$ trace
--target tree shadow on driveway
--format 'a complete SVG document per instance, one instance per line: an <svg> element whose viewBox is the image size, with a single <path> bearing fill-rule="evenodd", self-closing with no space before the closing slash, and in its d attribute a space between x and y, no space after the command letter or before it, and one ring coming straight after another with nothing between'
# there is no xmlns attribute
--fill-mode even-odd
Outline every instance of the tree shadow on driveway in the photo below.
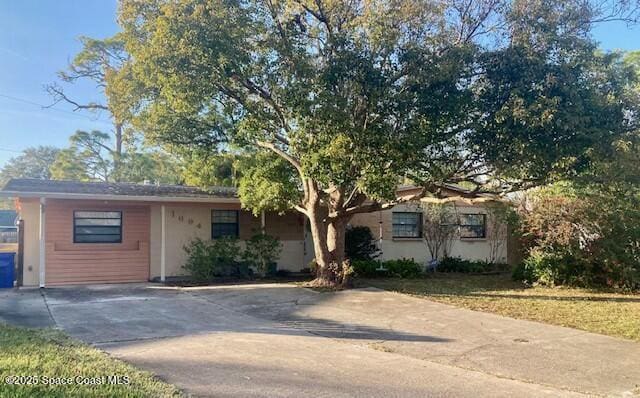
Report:
<svg viewBox="0 0 640 398"><path fill-rule="evenodd" d="M281 326L277 326L278 329L287 330L303 330L314 335L337 339L352 339L373 340L396 341L429 342L436 342L440 343L453 341L451 339L394 331L394 330L356 324L350 324L331 320L291 315L287 318L280 321Z"/></svg>
<svg viewBox="0 0 640 398"><path fill-rule="evenodd" d="M291 285L244 285L191 289L169 288L156 285L138 286L117 285L112 287L84 287L48 289L46 294L53 317L58 325L75 337L92 344L112 342L141 340L211 333L246 333L300 335L346 339L428 342L433 343L447 342L452 340L435 336L396 331L376 324L361 322L346 322L327 316L301 313L301 309L307 309L324 304L325 309L332 304L325 301L336 298L339 293L319 293Z"/></svg>
<svg viewBox="0 0 640 398"><path fill-rule="evenodd" d="M203 289L190 293L207 301L244 315L273 322L272 327L265 333L276 333L297 334L302 331L317 336L338 339L401 341L426 342L439 343L453 341L446 338L398 331L376 325L341 321L305 314L300 310L323 305L332 305L327 302L335 299L344 292L319 292L290 285L286 286L281 285L270 287L263 286L213 289Z"/></svg>

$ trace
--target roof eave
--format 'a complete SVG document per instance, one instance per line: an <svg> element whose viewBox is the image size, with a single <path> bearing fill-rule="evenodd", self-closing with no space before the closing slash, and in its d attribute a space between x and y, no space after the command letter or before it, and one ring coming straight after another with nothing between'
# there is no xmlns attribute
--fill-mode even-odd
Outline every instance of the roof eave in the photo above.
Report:
<svg viewBox="0 0 640 398"><path fill-rule="evenodd" d="M167 196L145 196L123 195L90 194L70 193L31 192L10 191L0 191L0 197L21 198L40 198L63 199L103 200L122 201L157 202L173 202L196 203L238 203L241 201L236 197L189 197Z"/></svg>

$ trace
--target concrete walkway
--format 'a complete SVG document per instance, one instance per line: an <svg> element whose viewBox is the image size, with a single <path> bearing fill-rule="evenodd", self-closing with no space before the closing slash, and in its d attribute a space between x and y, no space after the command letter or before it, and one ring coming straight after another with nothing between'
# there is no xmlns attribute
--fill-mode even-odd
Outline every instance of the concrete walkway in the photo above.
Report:
<svg viewBox="0 0 640 398"><path fill-rule="evenodd" d="M163 288L151 285L120 285L46 289L46 300L57 325L72 335L106 350L114 355L152 372L194 395L224 397L264 396L363 397L375 396L422 397L427 396L482 397L633 396L632 391L640 385L640 344L569 329L460 309L418 298L371 289L356 290L334 293L320 293L287 285L245 285L184 289Z"/></svg>

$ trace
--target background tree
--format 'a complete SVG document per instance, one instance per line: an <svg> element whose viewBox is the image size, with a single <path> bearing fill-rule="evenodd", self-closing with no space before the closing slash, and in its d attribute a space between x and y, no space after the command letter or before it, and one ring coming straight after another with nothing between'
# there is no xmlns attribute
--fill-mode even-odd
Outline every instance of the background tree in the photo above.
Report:
<svg viewBox="0 0 640 398"><path fill-rule="evenodd" d="M82 50L75 56L66 69L59 72L58 76L63 83L71 84L81 81L89 81L95 84L98 91L97 95L105 101L87 101L74 98L67 93L63 87L56 83L48 85L46 89L55 101L52 105L62 102L72 105L75 111L84 110L96 113L107 112L113 123L113 146L108 148L109 160L115 172L112 173L114 180L119 181L119 169L124 150L123 146L127 138L125 134L129 125L128 107L124 105L127 99L126 93L130 89L128 71L126 65L129 57L125 50L123 41L117 36L103 40L81 37ZM99 139L103 143L107 140Z"/></svg>
<svg viewBox="0 0 640 398"><path fill-rule="evenodd" d="M633 127L624 91L633 77L617 55L599 53L589 33L593 22L611 19L636 20L636 11L623 2L608 10L609 3L577 1L414 1L252 0L248 1L194 0L177 2L122 0L120 7L121 38L131 58L130 67L137 90L130 97L136 125L149 137L174 145L217 150L224 141L250 150L253 161L242 172L240 191L243 205L255 211L294 208L309 218L318 268L317 285L343 284L345 227L354 214L382 210L431 192L437 194L442 182L475 184L474 192L517 190L574 175L587 166L600 147ZM423 188L421 193L397 198L396 184L406 177Z"/></svg>
<svg viewBox="0 0 640 398"><path fill-rule="evenodd" d="M51 146L38 146L26 148L21 155L12 158L7 161L0 171L0 186L4 185L10 178L22 178L51 179L51 175L50 168L60 151L59 149Z"/></svg>
<svg viewBox="0 0 640 398"><path fill-rule="evenodd" d="M184 182L184 177L181 171L181 165L179 161L172 156L161 151L152 151L148 152L128 152L124 155L120 172L120 181L139 183L147 181L154 183L165 184L180 184Z"/></svg>
<svg viewBox="0 0 640 398"><path fill-rule="evenodd" d="M182 169L182 177L187 185L204 187L219 186L237 186L239 175L238 166L239 158L236 154L224 153L219 154L194 150L183 151L183 153L178 155Z"/></svg>
<svg viewBox="0 0 640 398"><path fill-rule="evenodd" d="M571 180L527 193L519 205L520 225L526 255L523 267L517 269L519 278L546 284L602 285L632 288L640 286L640 211L640 132L636 129L621 135L607 145L601 146L599 156L593 157L587 168ZM624 55L624 61L637 76L640 71L640 59L636 51ZM637 83L628 87L626 95L636 102L640 91L640 87Z"/></svg>
<svg viewBox="0 0 640 398"><path fill-rule="evenodd" d="M95 130L90 132L78 131L70 137L70 147L61 151L51 168L53 179L59 179L85 181L110 181L112 173L112 150L109 145L110 141L110 136L100 131Z"/></svg>
<svg viewBox="0 0 640 398"><path fill-rule="evenodd" d="M26 178L47 179L51 178L50 168L59 152L59 149L49 146L27 147L21 155L12 158L7 161L0 171L0 187L4 186L10 178ZM14 209L13 203L9 199L0 198L0 209Z"/></svg>
<svg viewBox="0 0 640 398"><path fill-rule="evenodd" d="M60 179L82 181L97 181L108 182L119 181L137 183L148 181L153 183L176 184L182 182L183 178L180 171L181 166L178 160L166 153L159 151L147 151L141 152L130 150L121 155L115 155L111 145L111 138L108 134L95 130L90 132L78 131L70 137L70 147L60 151L51 166L51 176L55 179ZM120 160L119 169L115 169L113 160L117 156Z"/></svg>

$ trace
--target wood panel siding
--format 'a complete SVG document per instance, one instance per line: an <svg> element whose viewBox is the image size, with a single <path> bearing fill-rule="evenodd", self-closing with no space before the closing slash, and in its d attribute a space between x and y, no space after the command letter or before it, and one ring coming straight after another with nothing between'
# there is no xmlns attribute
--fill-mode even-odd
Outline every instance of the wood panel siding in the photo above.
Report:
<svg viewBox="0 0 640 398"><path fill-rule="evenodd" d="M46 209L46 285L53 285L83 283L106 283L147 281L149 277L149 255L150 213L149 206L128 202L106 201L47 200ZM122 211L122 243L73 243L73 215L75 210L114 211Z"/></svg>

